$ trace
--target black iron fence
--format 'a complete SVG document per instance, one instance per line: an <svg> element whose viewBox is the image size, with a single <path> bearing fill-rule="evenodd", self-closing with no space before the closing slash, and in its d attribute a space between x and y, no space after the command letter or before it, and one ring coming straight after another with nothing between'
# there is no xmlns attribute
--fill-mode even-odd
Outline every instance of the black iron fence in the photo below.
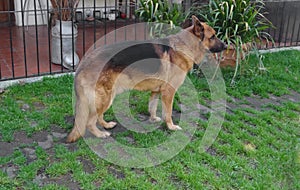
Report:
<svg viewBox="0 0 300 190"><path fill-rule="evenodd" d="M49 0L15 0L13 4L11 0L0 0L0 28L0 81L37 76L59 73L69 72L74 70L76 61L82 57L90 46L96 42L100 37L104 36L111 31L126 25L138 22L134 15L137 4L137 0L80 0L77 9L70 7L61 7L57 9L53 9ZM63 19L60 14L68 11L72 20L76 22L69 22L68 29L63 29L66 22L62 22L56 23L55 20ZM107 39L106 43L111 43L112 39ZM112 41L117 41L117 37ZM72 64L62 64L68 62ZM69 38L71 42L67 42ZM135 31L136 35L139 32Z"/></svg>
<svg viewBox="0 0 300 190"><path fill-rule="evenodd" d="M96 41L103 36L116 29L127 25L139 22L139 19L134 15L138 5L138 0L81 0L76 10L70 12L71 16L75 23L71 22L67 35L61 29L53 37L53 28L55 28L55 21L57 15L51 5L50 0L15 0L13 4L11 0L0 0L0 81L37 76L74 71L75 64ZM266 1L266 11L270 14L266 15L275 27L268 31L275 40L275 44L266 44L261 48L300 46L300 40L300 1L289 1ZM143 30L137 29L133 31L124 30L124 35L120 37L116 34L113 39L105 39L105 43L112 43L121 40L125 40L135 38L142 38L143 34ZM182 1L186 11L195 2L192 0ZM64 50L65 46L63 41L71 36L71 40L66 50ZM61 21L56 27L61 28L63 23ZM62 8L59 12L71 10ZM52 41L56 38L56 42ZM53 47L56 43L57 47Z"/></svg>

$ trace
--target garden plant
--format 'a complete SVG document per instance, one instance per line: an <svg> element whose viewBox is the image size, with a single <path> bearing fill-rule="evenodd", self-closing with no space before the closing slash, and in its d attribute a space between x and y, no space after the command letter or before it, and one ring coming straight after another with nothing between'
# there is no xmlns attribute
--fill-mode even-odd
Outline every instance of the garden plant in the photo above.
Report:
<svg viewBox="0 0 300 190"><path fill-rule="evenodd" d="M239 65L243 62L240 60L245 58L247 53L251 51L254 51L258 59L258 68L264 70L265 68L263 64L262 57L257 50L260 43L269 43L269 41L273 41L271 36L266 31L269 27L273 27L271 22L266 18L265 5L262 0L210 0L209 4L191 8L188 15L196 15L215 29L218 37L228 44L228 49L220 57L225 56L224 64L228 64L235 65L235 74L232 80L233 83L238 70Z"/></svg>

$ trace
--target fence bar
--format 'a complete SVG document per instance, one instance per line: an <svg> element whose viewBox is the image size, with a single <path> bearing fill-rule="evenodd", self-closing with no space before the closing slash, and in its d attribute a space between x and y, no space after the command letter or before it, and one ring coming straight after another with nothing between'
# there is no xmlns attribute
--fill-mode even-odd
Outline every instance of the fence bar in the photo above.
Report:
<svg viewBox="0 0 300 190"><path fill-rule="evenodd" d="M298 27L298 33L297 38L296 42L297 40L297 45L298 47L300 33L300 21Z"/></svg>
<svg viewBox="0 0 300 190"><path fill-rule="evenodd" d="M115 39L114 40L116 43L117 39L117 30L116 32L117 26L117 14L116 10L117 6L117 0L115 0L115 8L114 12L115 16L114 23L114 35ZM111 15L111 12L110 13Z"/></svg>
<svg viewBox="0 0 300 190"><path fill-rule="evenodd" d="M135 0L135 11L137 9L138 5L138 0ZM136 36L137 33L137 29L135 24L135 41L137 38L137 34ZM135 23L137 23L137 16L135 16Z"/></svg>
<svg viewBox="0 0 300 190"><path fill-rule="evenodd" d="M8 3L9 11L6 13L8 13L9 27L10 44L11 59L12 73L12 77L15 78L15 74L14 61L13 45L12 30L12 22L10 10L11 10L10 3Z"/></svg>
<svg viewBox="0 0 300 190"><path fill-rule="evenodd" d="M278 41L279 39L278 44L279 42L279 47L281 47L281 42L283 33L282 35L282 28L284 28L283 22L284 18L284 14L282 12L281 16L280 29L279 33L279 37ZM284 11L285 7L285 2L283 2L283 6L282 10Z"/></svg>
<svg viewBox="0 0 300 190"><path fill-rule="evenodd" d="M295 11L294 15L293 19L294 17L293 27L291 36L290 45L293 46L293 40L295 27L296 23L296 17L297 19L296 15L297 17L297 12Z"/></svg>
<svg viewBox="0 0 300 190"><path fill-rule="evenodd" d="M36 1L34 1L34 9L35 21L35 25L36 41L36 52L37 50L36 54L37 52L36 58L37 56L37 65L38 75L40 74L40 70L39 55L39 39L38 35L37 20L37 12ZM28 22L27 25L28 27ZM41 16L43 16L42 14Z"/></svg>
<svg viewBox="0 0 300 190"><path fill-rule="evenodd" d="M62 31L62 22L59 22L60 26L60 61L61 71L62 73L64 69L63 66L63 46ZM60 16L58 17L60 17L60 21L62 21L62 7L63 6L59 5Z"/></svg>
<svg viewBox="0 0 300 190"><path fill-rule="evenodd" d="M276 41L276 34L277 28L276 28L272 31L274 31L273 35L273 39L274 37ZM278 14L279 12L280 7L278 6L277 5L276 11L276 15L280 15ZM279 16L277 16L276 19L275 23L276 21L276 24L279 23ZM276 46L276 44L272 44L272 47Z"/></svg>
<svg viewBox="0 0 300 190"><path fill-rule="evenodd" d="M85 38L86 40L85 36L86 24L85 26L86 22L85 24L85 19L84 19L83 18L83 30L82 29L83 35L83 56L85 53ZM82 0L82 10L83 10L82 14L83 16L81 17L85 18L83 17L85 16L85 0Z"/></svg>
<svg viewBox="0 0 300 190"><path fill-rule="evenodd" d="M72 7L70 11L71 11L71 30L72 38L74 35L74 8L72 4ZM75 49L74 39L73 38L71 39L72 41L72 67L73 71L75 67L74 61L75 63L75 52L76 54ZM78 31L77 34L78 36Z"/></svg>
<svg viewBox="0 0 300 190"><path fill-rule="evenodd" d="M126 42L127 38L127 27L126 29L127 23L127 19L126 19L128 15L128 11L127 13L128 7L128 0L125 0L125 12L124 12L126 16L124 24L124 30L125 28L124 34L125 38L124 39ZM120 15L119 15L120 17L122 16ZM130 5L129 8L130 10ZM130 19L130 14L129 17Z"/></svg>
<svg viewBox="0 0 300 190"><path fill-rule="evenodd" d="M93 42L94 46L94 50L96 47L96 39L97 41L96 36L96 0L93 1L93 7L94 5L93 10L93 15L94 19L93 22L94 36L93 35L94 38L93 40L94 44Z"/></svg>
<svg viewBox="0 0 300 190"><path fill-rule="evenodd" d="M27 61L27 56L26 45L26 41L25 28L24 11L23 0L21 0L21 8L22 24L22 29L23 41L23 45L24 59L25 73L25 77L28 77Z"/></svg>
<svg viewBox="0 0 300 190"><path fill-rule="evenodd" d="M105 5L104 12L105 13L104 16L105 14L104 20L105 18L104 23L104 44L108 43L107 42L106 36L107 32L107 0L104 0L104 7Z"/></svg>
<svg viewBox="0 0 300 190"><path fill-rule="evenodd" d="M2 63L0 63L0 82L2 79Z"/></svg>
<svg viewBox="0 0 300 190"><path fill-rule="evenodd" d="M47 33L48 37L48 46L49 62L48 60L49 66L49 72L52 73L52 68L51 53L51 34L52 20L52 16L48 17L50 16L48 15L53 13L48 10L50 10L49 7L49 2L48 0L46 1L47 13L47 18L46 16L48 25L47 29L48 35Z"/></svg>
<svg viewBox="0 0 300 190"><path fill-rule="evenodd" d="M290 22L290 18L291 14L289 12L288 14L288 21L286 27L286 32L285 36L284 47L286 47L287 40L288 36L288 31L290 24L289 26Z"/></svg>

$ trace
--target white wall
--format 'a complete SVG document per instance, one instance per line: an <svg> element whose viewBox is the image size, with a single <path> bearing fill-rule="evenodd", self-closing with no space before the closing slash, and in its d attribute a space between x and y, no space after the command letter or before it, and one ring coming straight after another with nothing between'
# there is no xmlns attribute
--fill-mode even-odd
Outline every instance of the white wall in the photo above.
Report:
<svg viewBox="0 0 300 190"><path fill-rule="evenodd" d="M48 23L46 14L47 4L46 0L27 0L23 0L23 10L28 10L31 12L24 12L24 24L25 26L30 25L35 25L35 17L34 6L34 2L36 2L36 5L37 25L44 25ZM15 5L15 11L16 25L18 26L22 26L22 12L21 14L22 7L21 2L20 0L16 0L14 1ZM48 0L49 2L49 6L51 6L50 0ZM24 7L26 1L27 1L26 7ZM43 13L44 14L41 13L41 9L42 7ZM41 7L40 6L40 5L38 2L40 1L41 5ZM44 21L43 23L42 14L44 19Z"/></svg>

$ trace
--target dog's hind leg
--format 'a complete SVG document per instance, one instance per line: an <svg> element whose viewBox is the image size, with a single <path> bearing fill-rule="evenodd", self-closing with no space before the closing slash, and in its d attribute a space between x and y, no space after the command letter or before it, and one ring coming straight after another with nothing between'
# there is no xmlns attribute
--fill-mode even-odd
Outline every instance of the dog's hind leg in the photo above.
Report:
<svg viewBox="0 0 300 190"><path fill-rule="evenodd" d="M106 137L110 136L110 133L105 131L101 131L97 128L96 124L97 120L97 114L95 110L91 111L89 117L88 124L87 122L87 127L90 132L97 137Z"/></svg>
<svg viewBox="0 0 300 190"><path fill-rule="evenodd" d="M171 130L181 130L182 128L177 125L174 125L172 119L172 115L173 101L175 94L175 89L169 85L167 85L165 89L163 89L161 93L162 95L161 97L162 101L162 105L164 112L164 118L168 128Z"/></svg>
<svg viewBox="0 0 300 190"><path fill-rule="evenodd" d="M156 116L158 102L159 100L159 94L161 93L155 92L151 92L151 96L150 97L148 106L148 110L150 114L150 117L149 121L154 123L155 122L160 122L161 120L161 118Z"/></svg>
<svg viewBox="0 0 300 190"><path fill-rule="evenodd" d="M98 121L101 126L107 129L113 128L118 123L114 122L106 122L103 117L104 114L107 109L111 106L113 99L114 96L113 96L111 91L109 92L106 91L105 96L104 95L100 96L102 95L96 93L96 108L98 116Z"/></svg>
<svg viewBox="0 0 300 190"><path fill-rule="evenodd" d="M103 117L103 114L98 114L98 120L99 124L105 128L106 129L110 129L116 126L117 123L112 121L108 122L105 121Z"/></svg>

